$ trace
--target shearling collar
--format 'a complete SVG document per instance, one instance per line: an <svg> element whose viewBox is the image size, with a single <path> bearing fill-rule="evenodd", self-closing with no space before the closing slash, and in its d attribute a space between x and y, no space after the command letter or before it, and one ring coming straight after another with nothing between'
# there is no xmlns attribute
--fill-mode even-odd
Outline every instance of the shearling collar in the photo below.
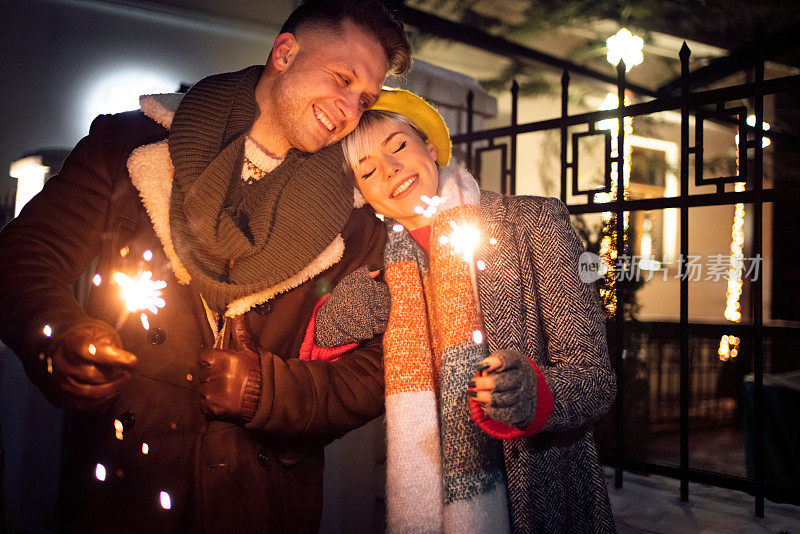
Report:
<svg viewBox="0 0 800 534"><path fill-rule="evenodd" d="M169 221L169 210L174 168L170 157L167 139L136 148L128 158L127 165L132 182L138 191L156 233L169 260L174 273L180 284L188 284L191 278L175 251L170 232ZM242 314L251 308L295 287L322 272L339 261L344 253L344 240L338 234L328 247L308 265L292 276L273 286L262 291L248 295L232 302L226 310L225 315L231 317ZM160 94L141 96L140 101L141 111L148 117L169 130L183 94Z"/></svg>

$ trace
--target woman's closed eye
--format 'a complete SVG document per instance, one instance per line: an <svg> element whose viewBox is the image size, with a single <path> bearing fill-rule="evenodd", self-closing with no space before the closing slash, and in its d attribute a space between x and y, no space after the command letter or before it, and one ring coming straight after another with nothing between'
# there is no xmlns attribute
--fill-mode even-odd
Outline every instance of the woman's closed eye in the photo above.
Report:
<svg viewBox="0 0 800 534"><path fill-rule="evenodd" d="M373 168L373 169L363 174L362 174L361 178L364 179L366 179L373 175L376 169L377 168Z"/></svg>
<svg viewBox="0 0 800 534"><path fill-rule="evenodd" d="M402 150L406 147L407 143L408 142L404 141L391 153L397 153Z"/></svg>

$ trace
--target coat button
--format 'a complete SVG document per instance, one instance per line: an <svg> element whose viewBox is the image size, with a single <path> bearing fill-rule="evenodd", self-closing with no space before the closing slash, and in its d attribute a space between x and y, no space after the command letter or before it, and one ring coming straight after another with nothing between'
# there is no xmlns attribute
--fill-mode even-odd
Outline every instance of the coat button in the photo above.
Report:
<svg viewBox="0 0 800 534"><path fill-rule="evenodd" d="M148 331L147 338L150 343L154 345L160 345L165 341L166 335L165 331L162 329L157 327Z"/></svg>
<svg viewBox="0 0 800 534"><path fill-rule="evenodd" d="M131 430L135 424L135 417L132 411L127 411L116 418L121 423L123 431L127 432Z"/></svg>
<svg viewBox="0 0 800 534"><path fill-rule="evenodd" d="M267 301L260 304L255 307L255 311L260 315L265 315L271 312L273 308L272 301Z"/></svg>
<svg viewBox="0 0 800 534"><path fill-rule="evenodd" d="M261 449L258 453L258 461L262 466L266 466L272 459L272 455L269 450L265 448L261 448Z"/></svg>

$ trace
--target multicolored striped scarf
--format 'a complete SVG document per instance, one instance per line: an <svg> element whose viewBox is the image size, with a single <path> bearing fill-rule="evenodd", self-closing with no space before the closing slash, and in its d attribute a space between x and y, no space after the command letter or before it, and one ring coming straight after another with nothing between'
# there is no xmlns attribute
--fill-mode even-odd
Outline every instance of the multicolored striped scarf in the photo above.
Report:
<svg viewBox="0 0 800 534"><path fill-rule="evenodd" d="M501 532L509 530L506 493L503 476L501 443L488 437L470 418L466 392L479 362L487 356L486 345L473 342L473 332L483 329L468 265L441 237L452 233L451 222L479 227L479 208L473 204L456 206L441 212L433 221L430 255L425 252L404 227L388 219L389 234L385 251L386 270L384 276L391 294L390 318L384 338L384 354L386 386L387 454L387 526L389 532Z"/></svg>

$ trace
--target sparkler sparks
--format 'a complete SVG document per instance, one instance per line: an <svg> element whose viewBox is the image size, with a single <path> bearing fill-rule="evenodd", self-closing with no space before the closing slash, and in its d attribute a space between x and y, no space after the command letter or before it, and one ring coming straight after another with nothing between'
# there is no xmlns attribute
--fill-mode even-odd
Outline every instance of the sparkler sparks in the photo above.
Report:
<svg viewBox="0 0 800 534"><path fill-rule="evenodd" d="M474 254L480 240L480 233L478 229L470 225L459 225L453 221L450 221L450 225L453 230L448 237L448 241L456 254L460 254L465 260L471 264ZM442 243L445 244L444 240Z"/></svg>
<svg viewBox="0 0 800 534"><path fill-rule="evenodd" d="M123 440L123 435L124 427L122 423L119 419L115 419L114 422L115 435L116 439L121 440L119 441Z"/></svg>
<svg viewBox="0 0 800 534"><path fill-rule="evenodd" d="M142 325L145 330L149 330L150 328L149 320L146 314L144 312L140 314L140 320Z"/></svg>
<svg viewBox="0 0 800 534"><path fill-rule="evenodd" d="M421 214L427 218L433 217L442 201L439 196L427 197L426 195L422 195L420 198L426 205L426 207L418 206L415 207L415 213Z"/></svg>
<svg viewBox="0 0 800 534"><path fill-rule="evenodd" d="M161 290L166 287L166 282L161 280L152 280L152 273L149 271L145 271L132 278L125 274L120 272L115 272L113 276L114 281L119 285L122 291L122 298L128 310L132 312L144 310L148 310L152 313L157 314L159 308L163 308L166 304L165 300L161 297Z"/></svg>
<svg viewBox="0 0 800 534"><path fill-rule="evenodd" d="M104 465L100 463L97 463L95 469L95 475L96 479L102 482L106 480L106 469Z"/></svg>
<svg viewBox="0 0 800 534"><path fill-rule="evenodd" d="M478 345L482 343L484 338L483 333L479 330L474 330L472 336L473 342Z"/></svg>

